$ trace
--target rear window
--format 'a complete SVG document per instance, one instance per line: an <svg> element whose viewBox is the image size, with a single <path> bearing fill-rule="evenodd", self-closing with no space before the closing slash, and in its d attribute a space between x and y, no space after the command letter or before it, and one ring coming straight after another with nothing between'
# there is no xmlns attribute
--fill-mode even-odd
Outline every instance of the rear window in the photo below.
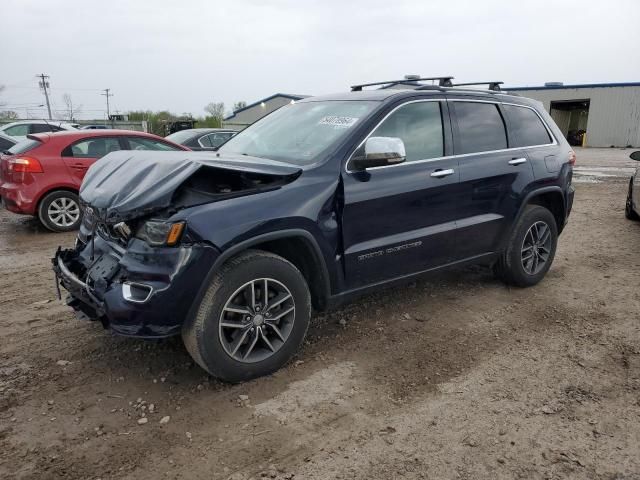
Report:
<svg viewBox="0 0 640 480"><path fill-rule="evenodd" d="M454 102L459 132L459 144L456 153L464 154L506 149L507 147L507 137L504 122L497 105L492 103L468 102Z"/></svg>
<svg viewBox="0 0 640 480"><path fill-rule="evenodd" d="M25 153L41 145L42 142L39 140L32 139L29 139L19 142L9 149L8 152L13 155Z"/></svg>
<svg viewBox="0 0 640 480"><path fill-rule="evenodd" d="M183 144L191 139L194 135L193 130L183 130L171 134L164 138L178 144Z"/></svg>
<svg viewBox="0 0 640 480"><path fill-rule="evenodd" d="M503 105L509 119L515 138L512 146L519 147L542 145L551 143L552 141L546 128L537 114L532 109L513 105Z"/></svg>

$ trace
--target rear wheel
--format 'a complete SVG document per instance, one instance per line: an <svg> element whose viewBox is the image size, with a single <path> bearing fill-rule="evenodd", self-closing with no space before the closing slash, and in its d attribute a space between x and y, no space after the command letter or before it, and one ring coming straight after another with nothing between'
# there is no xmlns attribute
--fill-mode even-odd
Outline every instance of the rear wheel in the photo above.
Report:
<svg viewBox="0 0 640 480"><path fill-rule="evenodd" d="M625 206L625 215L627 219L634 220L640 220L640 216L634 211L633 206L633 177L630 181L629 186L628 193Z"/></svg>
<svg viewBox="0 0 640 480"><path fill-rule="evenodd" d="M183 327L183 338L186 348L197 363L212 375L228 382L238 382L269 374L283 366L294 354L302 343L309 324L311 309L310 293L304 277L296 267L285 259L271 253L255 250L243 253L227 262L215 276L203 298L195 317Z"/></svg>
<svg viewBox="0 0 640 480"><path fill-rule="evenodd" d="M52 231L57 232L64 232L73 230L79 227L81 219L81 215L78 194L68 191L55 191L49 193L41 200L38 210L38 217L43 226Z"/></svg>
<svg viewBox="0 0 640 480"><path fill-rule="evenodd" d="M544 278L553 261L557 245L557 227L553 214L544 207L536 205L529 205L525 209L514 229L507 248L503 253L494 267L497 276L509 284L521 287L528 287L536 284Z"/></svg>

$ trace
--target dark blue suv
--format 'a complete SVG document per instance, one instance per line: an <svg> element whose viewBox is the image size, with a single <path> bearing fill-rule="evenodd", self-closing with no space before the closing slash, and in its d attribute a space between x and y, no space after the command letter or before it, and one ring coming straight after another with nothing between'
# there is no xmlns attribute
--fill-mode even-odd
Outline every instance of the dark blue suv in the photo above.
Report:
<svg viewBox="0 0 640 480"><path fill-rule="evenodd" d="M53 261L58 281L70 294L67 301L81 316L100 321L118 335L152 338L181 334L194 360L213 375L233 383L273 372L288 361L303 341L313 308L319 310L334 306L356 295L448 267L472 263L490 264L501 279L521 288L539 283L550 267L573 202L572 169L576 157L558 128L538 102L496 91L456 88L445 85L403 90L354 88L353 92L304 99L275 111L229 140L218 152L113 152L99 161L88 171L80 193L85 216L74 249L58 250Z"/></svg>

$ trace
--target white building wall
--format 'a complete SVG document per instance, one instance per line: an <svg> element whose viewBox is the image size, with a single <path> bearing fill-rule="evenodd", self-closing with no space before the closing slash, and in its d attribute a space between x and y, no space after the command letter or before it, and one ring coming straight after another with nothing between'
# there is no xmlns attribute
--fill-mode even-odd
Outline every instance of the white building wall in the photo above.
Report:
<svg viewBox="0 0 640 480"><path fill-rule="evenodd" d="M551 88L535 90L508 90L542 102L546 110L550 112L550 105L552 101L572 100L590 100L586 139L586 146L597 147L625 147L629 145L633 147L640 147L640 86L628 86L624 87L568 88Z"/></svg>

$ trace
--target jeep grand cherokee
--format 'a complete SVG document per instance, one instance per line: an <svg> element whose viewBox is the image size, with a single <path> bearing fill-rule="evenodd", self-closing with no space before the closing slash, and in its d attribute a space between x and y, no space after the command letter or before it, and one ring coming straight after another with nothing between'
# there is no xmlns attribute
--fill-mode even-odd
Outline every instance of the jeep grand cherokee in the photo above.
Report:
<svg viewBox="0 0 640 480"><path fill-rule="evenodd" d="M75 248L58 251L53 261L59 283L69 292L68 304L84 316L100 321L117 334L149 338L181 334L192 357L210 374L231 382L241 381L273 372L290 359L303 341L313 309L327 309L359 294L443 268L472 263L492 265L497 275L510 284L524 288L540 282L549 269L573 202L572 172L575 156L559 129L538 102L500 92L454 88L444 85L407 90L354 88L353 92L304 99L273 112L228 141L218 152L114 152L91 166L80 191L80 199L85 213Z"/></svg>

